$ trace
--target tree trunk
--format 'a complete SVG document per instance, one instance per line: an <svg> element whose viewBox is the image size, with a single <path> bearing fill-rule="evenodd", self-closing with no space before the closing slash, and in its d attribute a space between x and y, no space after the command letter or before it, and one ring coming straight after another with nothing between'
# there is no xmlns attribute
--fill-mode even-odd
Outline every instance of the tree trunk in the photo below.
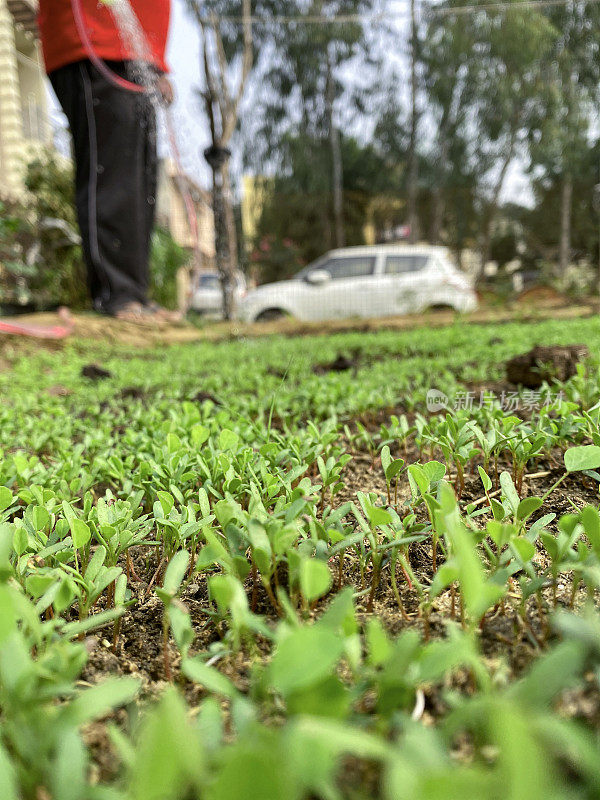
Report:
<svg viewBox="0 0 600 800"><path fill-rule="evenodd" d="M242 0L243 44L241 55L241 73L236 91L232 95L227 78L229 65L217 14L211 14L209 18L201 11L201 3L194 3L192 7L201 30L201 62L206 86L203 96L210 128L212 145L204 153L213 173L213 208L215 232L215 255L223 292L223 312L225 319L232 319L235 314L236 269L238 260L236 227L231 195L231 185L228 162L230 154L228 146L237 125L240 104L253 63L253 42L251 12L251 0Z"/></svg>
<svg viewBox="0 0 600 800"><path fill-rule="evenodd" d="M436 245L440 243L446 207L447 165L449 149L448 140L444 134L440 143L439 162L440 166L438 178L434 188L432 201L433 205L432 212L431 231L430 235L432 244Z"/></svg>
<svg viewBox="0 0 600 800"><path fill-rule="evenodd" d="M430 237L432 245L436 245L440 243L443 220L445 209L445 200L441 186L438 183L433 190L432 205L432 217Z"/></svg>
<svg viewBox="0 0 600 800"><path fill-rule="evenodd" d="M231 182L229 164L225 164L223 171L223 189L225 213L229 255L229 264L233 276L237 267L238 255L238 249L237 232L232 195Z"/></svg>
<svg viewBox="0 0 600 800"><path fill-rule="evenodd" d="M335 242L336 247L340 248L345 246L345 239L343 205L343 168L340 136L334 120L334 110L335 88L331 63L328 60L327 83L327 98L329 129L329 139L332 162L332 188Z"/></svg>
<svg viewBox="0 0 600 800"><path fill-rule="evenodd" d="M223 186L224 210L228 257L227 263L228 275L228 282L230 318L235 318L236 309L236 299L235 295L236 279L236 272L238 265L238 248L237 233L233 203L231 185L231 180L229 167L229 163L224 165L223 174Z"/></svg>
<svg viewBox="0 0 600 800"><path fill-rule="evenodd" d="M234 215L231 200L231 191L228 165L226 161L213 170L213 207L215 231L215 257L223 291L223 313L225 319L232 320L235 314L235 271L237 260L237 240Z"/></svg>
<svg viewBox="0 0 600 800"><path fill-rule="evenodd" d="M559 273L563 276L569 265L571 245L571 224L573 184L571 174L565 174L563 178L561 190L560 229L559 254Z"/></svg>
<svg viewBox="0 0 600 800"><path fill-rule="evenodd" d="M417 206L418 180L417 137L417 97L416 60L417 32L415 0L411 0L410 6L411 22L411 122L408 164L408 209L409 241L414 244L419 239Z"/></svg>

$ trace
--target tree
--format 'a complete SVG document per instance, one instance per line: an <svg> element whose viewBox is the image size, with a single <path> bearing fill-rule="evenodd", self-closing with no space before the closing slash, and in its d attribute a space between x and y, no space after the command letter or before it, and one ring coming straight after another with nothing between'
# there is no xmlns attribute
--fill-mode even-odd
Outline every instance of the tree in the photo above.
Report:
<svg viewBox="0 0 600 800"><path fill-rule="evenodd" d="M442 4L431 6L422 47L424 85L437 125L434 160L437 164L434 209L432 216L432 239L440 240L445 211L447 191L458 175L473 185L477 200L480 231L479 244L482 266L488 261L492 234L502 192L510 165L519 153L524 154L532 121L536 118L544 91L540 62L544 63L551 48L553 27L538 9L511 2L496 11L483 2L480 14L473 7L467 15L459 9L463 4L455 0L447 0Z"/></svg>
<svg viewBox="0 0 600 800"><path fill-rule="evenodd" d="M417 97L418 90L417 83L417 63L419 56L419 46L416 7L415 0L410 0L411 31L410 40L410 103L411 107L410 116L410 136L408 156L408 222L410 231L409 235L411 244L419 239L419 223L417 207L418 191L418 161L417 144L418 122Z"/></svg>
<svg viewBox="0 0 600 800"><path fill-rule="evenodd" d="M539 64L546 62L553 40L553 28L545 16L533 7L522 7L514 0L509 6L497 12L488 10L481 16L473 16L474 57L469 67L469 78L476 88L474 121L478 132L475 150L475 164L483 178L480 188L482 206L481 263L483 268L488 259L494 223L509 166L526 141L531 122L539 112L539 104L545 92L544 76Z"/></svg>
<svg viewBox="0 0 600 800"><path fill-rule="evenodd" d="M600 81L600 64L598 55L597 38L600 27L600 10L594 6L576 2L567 6L550 7L544 11L554 31L552 47L543 70L546 89L537 125L532 126L530 145L532 173L536 174L536 190L559 186L558 229L560 233L558 245L558 272L563 274L571 261L573 195L575 182L580 181L588 168L590 125L598 99L598 85Z"/></svg>
<svg viewBox="0 0 600 800"><path fill-rule="evenodd" d="M211 146L204 152L213 174L213 202L215 221L216 258L223 289L223 306L225 319L231 319L234 314L234 302L235 272L237 265L237 238L235 218L231 194L231 183L228 159L230 154L229 145L237 126L240 106L253 63L253 40L251 16L251 0L242 0L241 7L240 27L233 28L223 19L235 11L239 14L239 4L221 0L186 0L187 5L199 25L201 37L201 66L203 78L203 88L201 93L210 130Z"/></svg>
<svg viewBox="0 0 600 800"><path fill-rule="evenodd" d="M259 34L263 58L258 73L260 88L256 91L254 111L261 120L252 131L251 162L258 171L279 174L289 171L294 155L291 149L301 138L319 172L313 177L320 185L319 191L330 196L329 206L325 211L330 229L330 245L343 246L346 241L343 189L344 174L342 138L357 99L357 87L347 68L350 63L364 59L365 37L363 27L355 16L370 9L373 0L285 0L260 0L264 15L285 18L285 23L267 27ZM326 22L326 17L342 17L343 21Z"/></svg>
<svg viewBox="0 0 600 800"><path fill-rule="evenodd" d="M302 266L315 259L331 248L331 233L327 213L331 196L316 179L328 162L328 151L324 148L320 152L321 161L315 163L314 154L303 137L299 136L285 144L291 155L290 170L275 177L269 181L266 201L262 210L253 247L252 260L261 266L261 280L268 281L290 277ZM342 158L345 166L343 187L345 234L348 245L364 244L365 227L372 201L391 195L396 184L381 154L372 146L363 146L354 139L342 137L340 142Z"/></svg>
<svg viewBox="0 0 600 800"><path fill-rule="evenodd" d="M450 192L464 182L465 174L469 168L468 139L469 135L468 122L475 94L475 86L469 78L469 63L474 47L472 27L464 24L463 18L456 15L429 14L420 50L423 73L423 86L435 126L431 156L429 177L432 195L431 221L429 231L430 239L433 244L441 243L446 217L446 210ZM448 3L446 8L451 8L454 3ZM461 0L456 0L455 4L462 4Z"/></svg>

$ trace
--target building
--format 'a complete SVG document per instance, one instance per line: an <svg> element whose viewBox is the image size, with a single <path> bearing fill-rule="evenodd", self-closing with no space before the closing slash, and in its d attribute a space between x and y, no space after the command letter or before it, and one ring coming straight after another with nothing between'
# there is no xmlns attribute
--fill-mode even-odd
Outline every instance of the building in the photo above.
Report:
<svg viewBox="0 0 600 800"><path fill-rule="evenodd" d="M41 149L53 145L53 129L48 116L48 98L36 23L37 0L0 0L0 197L15 199L22 197L25 191L23 182L26 163Z"/></svg>
<svg viewBox="0 0 600 800"><path fill-rule="evenodd" d="M241 207L242 227L246 248L251 249L255 242L263 209L267 202L271 199L274 189L274 179L269 177L246 174L242 178L242 194Z"/></svg>
<svg viewBox="0 0 600 800"><path fill-rule="evenodd" d="M215 246L214 219L210 192L200 187L188 176L180 176L174 161L170 157L161 161L159 167L157 197L157 223L169 231L176 243L188 250L193 250L196 245L182 190L182 182L186 183L185 188L190 194L194 208L198 233L201 262L200 267L208 269L214 267Z"/></svg>

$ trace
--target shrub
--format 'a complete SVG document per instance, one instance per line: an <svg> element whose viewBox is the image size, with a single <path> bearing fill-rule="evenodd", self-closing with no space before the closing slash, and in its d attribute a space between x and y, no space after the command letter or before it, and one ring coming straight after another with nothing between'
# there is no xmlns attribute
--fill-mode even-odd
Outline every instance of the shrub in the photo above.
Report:
<svg viewBox="0 0 600 800"><path fill-rule="evenodd" d="M57 159L49 150L28 164L25 184L31 196L29 208L36 238L39 244L39 254L36 260L36 268L28 283L35 305L40 307L62 304L77 308L89 305L84 261L80 245L76 243L73 235L78 230L74 198L73 166ZM49 220L58 221L58 225L47 225L43 222Z"/></svg>
<svg viewBox="0 0 600 800"><path fill-rule="evenodd" d="M10 206L4 203L0 203L0 303L9 304L26 305L30 300L30 293L27 284L27 280L35 269L29 266L26 261L26 249L25 242L30 227L24 216L24 210L16 206Z"/></svg>

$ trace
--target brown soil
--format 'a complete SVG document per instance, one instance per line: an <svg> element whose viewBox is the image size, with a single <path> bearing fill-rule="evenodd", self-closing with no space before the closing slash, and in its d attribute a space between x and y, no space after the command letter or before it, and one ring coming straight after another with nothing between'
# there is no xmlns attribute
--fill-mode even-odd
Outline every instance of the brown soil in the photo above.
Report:
<svg viewBox="0 0 600 800"><path fill-rule="evenodd" d="M568 298L556 290L549 286L534 286L521 292L516 298L515 303L519 305L550 308L561 307L569 303Z"/></svg>
<svg viewBox="0 0 600 800"><path fill-rule="evenodd" d="M515 356L506 363L506 376L508 381L516 385L520 385L533 389L539 389L545 381L549 383L554 379L563 382L577 374L577 365L583 360L589 358L590 354L586 345L577 344L564 346L537 346L526 353Z"/></svg>
<svg viewBox="0 0 600 800"><path fill-rule="evenodd" d="M288 336L317 335L348 331L407 330L422 327L442 327L452 323L457 317L453 311L431 310L421 314L371 319L346 319L312 323L304 323L288 318L263 323L247 324L239 322L217 322L198 328L190 324L174 325L167 323L133 323L89 313L72 314L73 332L71 339L92 340L123 344L142 349L158 345L180 344L204 340L213 341L278 334ZM564 299L559 307L542 304L497 308L484 306L460 319L466 322L479 324L588 317L598 312L598 304L593 301L573 305ZM62 341L39 340L1 334L0 339L0 370L5 349L10 353L5 361L11 362L10 352L17 350L21 354L43 347L56 349L62 346ZM57 313L40 313L19 316L19 322L44 326L63 324Z"/></svg>

